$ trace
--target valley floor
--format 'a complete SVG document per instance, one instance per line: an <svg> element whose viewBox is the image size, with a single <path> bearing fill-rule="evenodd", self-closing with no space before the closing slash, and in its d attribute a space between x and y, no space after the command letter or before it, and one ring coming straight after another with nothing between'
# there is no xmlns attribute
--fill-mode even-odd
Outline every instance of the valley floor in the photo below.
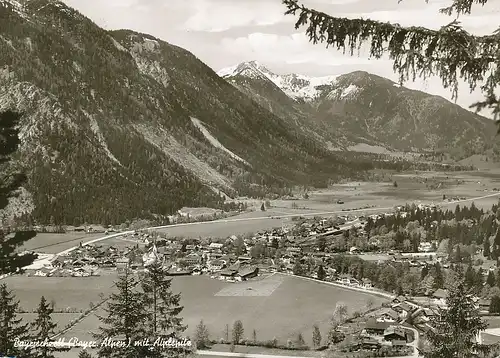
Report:
<svg viewBox="0 0 500 358"><path fill-rule="evenodd" d="M182 294L183 316L188 328L187 334L192 335L197 324L203 319L214 339L220 337L226 324L230 325L237 319L242 320L247 335L255 329L262 339L276 338L283 342L301 333L310 345L312 325L317 324L324 333L337 301L347 303L351 311L357 310L366 305L369 295L336 287L282 275L271 275L239 284L227 283L201 276L176 277L173 281L173 290ZM257 210L224 220L160 229L171 236L197 237L224 237L290 225L294 216L321 216L374 214L407 203L432 203L454 209L458 200L469 206L468 198L485 197L473 203L477 206L488 208L499 200L500 170L487 172L391 174L386 183L370 183L362 182L337 185L329 189L310 192L308 199L271 201L272 207L266 211ZM34 308L42 294L49 300L55 300L58 308L67 308L72 312L56 314L55 321L63 327L78 316L74 309L86 310L91 302L98 302L100 293L107 295L112 291L115 274L111 273L95 277L29 277L19 276L9 277L5 281L21 302L22 308L28 311ZM68 233L64 234L40 234L25 245L25 249L54 254L101 236L97 234ZM98 327L99 322L95 314L91 314L63 335L67 338L76 337L81 340L92 340L91 332ZM116 237L101 242L108 245L129 245L125 238ZM64 352L64 357L71 358L78 351ZM260 208L261 201L247 201ZM247 285L245 290L236 290L238 285ZM256 293L250 295L247 291L249 287ZM26 312L25 317L29 320L32 314ZM375 298L380 305L384 299ZM263 285L267 287L264 291L258 289ZM345 204L336 204L341 199Z"/></svg>

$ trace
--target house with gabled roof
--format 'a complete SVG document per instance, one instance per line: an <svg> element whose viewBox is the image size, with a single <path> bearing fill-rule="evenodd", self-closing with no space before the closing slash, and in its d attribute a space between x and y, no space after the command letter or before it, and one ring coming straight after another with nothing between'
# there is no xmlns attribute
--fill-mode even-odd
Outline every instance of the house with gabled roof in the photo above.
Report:
<svg viewBox="0 0 500 358"><path fill-rule="evenodd" d="M435 303L439 305L446 305L446 299L448 294L447 290L442 289L438 289L433 293L431 297L433 298L434 302Z"/></svg>
<svg viewBox="0 0 500 358"><path fill-rule="evenodd" d="M389 341L407 341L407 334L405 330L405 329L400 326L396 326L392 325L387 328L384 332L384 340Z"/></svg>
<svg viewBox="0 0 500 358"><path fill-rule="evenodd" d="M392 309L386 309L380 314L378 316L376 320L379 322L391 322L393 323L398 321L400 317L399 313Z"/></svg>
<svg viewBox="0 0 500 358"><path fill-rule="evenodd" d="M230 280L234 279L235 275L237 274L237 270L232 270L234 269L226 268L228 269L221 270L219 273L219 274L221 278L226 280Z"/></svg>
<svg viewBox="0 0 500 358"><path fill-rule="evenodd" d="M364 330L368 334L379 335L383 335L385 331L392 324L389 322L378 322L375 318L371 318L366 322Z"/></svg>
<svg viewBox="0 0 500 358"><path fill-rule="evenodd" d="M248 266L250 267L244 267L239 269L235 276L236 280L243 281L257 276L259 271L258 267L252 266Z"/></svg>
<svg viewBox="0 0 500 358"><path fill-rule="evenodd" d="M403 303L399 303L392 306L392 309L397 312L400 316L400 317L404 318L408 316L414 309L411 305L406 302L401 302Z"/></svg>

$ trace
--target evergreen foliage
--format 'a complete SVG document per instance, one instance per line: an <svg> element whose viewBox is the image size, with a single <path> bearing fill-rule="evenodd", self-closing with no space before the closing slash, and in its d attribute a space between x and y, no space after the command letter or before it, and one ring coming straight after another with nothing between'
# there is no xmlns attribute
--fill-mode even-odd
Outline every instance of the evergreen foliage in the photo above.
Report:
<svg viewBox="0 0 500 358"><path fill-rule="evenodd" d="M400 25L366 19L351 19L335 17L300 4L298 0L281 0L287 9L286 14L299 16L295 25L296 29L306 25L306 33L312 43L322 43L353 55L364 44L369 45L371 58L379 59L386 53L394 63L393 68L399 76L400 82L437 75L441 78L443 87L451 89L453 100L458 97L458 78L468 83L472 92L482 82L481 89L485 99L472 105L476 110L489 109L497 120L500 115L500 99L494 94L500 82L500 58L498 54L500 50L500 32L496 31L492 35L474 36L463 29L457 19L438 30L432 30L417 26L405 27ZM470 14L474 4L486 4L488 0L454 0L451 5L440 12L450 15Z"/></svg>
<svg viewBox="0 0 500 358"><path fill-rule="evenodd" d="M99 331L93 334L99 343L101 342L98 353L99 357L110 358L117 358L154 357L147 347L135 346L134 342L139 341L145 338L150 338L149 319L147 308L149 303L144 294L136 289L139 283L138 279L127 269L116 283L117 292L113 292L110 296L104 309L106 316L97 316L103 325L99 327ZM111 341L124 343L122 345L114 347L103 343Z"/></svg>
<svg viewBox="0 0 500 358"><path fill-rule="evenodd" d="M48 343L52 342L52 337L56 334L55 330L58 325L52 321L52 316L54 309L53 305L46 300L44 296L42 296L36 312L37 314L35 321L31 322L32 330L34 331L32 339L37 342L44 342ZM49 344L41 344L41 345L34 347L30 353L30 357L35 358L55 358L54 353L61 350Z"/></svg>
<svg viewBox="0 0 500 358"><path fill-rule="evenodd" d="M238 320L234 322L232 332L232 340L233 344L237 344L243 339L244 329L241 320Z"/></svg>
<svg viewBox="0 0 500 358"><path fill-rule="evenodd" d="M1 284L0 289L0 356L9 356L28 357L29 352L27 349L15 347L15 340L23 341L29 338L28 335L28 324L23 324L21 318L19 318L16 312L19 310L19 301L17 301L13 293L9 290L5 284Z"/></svg>
<svg viewBox="0 0 500 358"><path fill-rule="evenodd" d="M316 348L320 346L321 344L322 338L320 330L318 326L314 324L313 328L313 332L312 336L313 346Z"/></svg>
<svg viewBox="0 0 500 358"><path fill-rule="evenodd" d="M195 338L196 348L199 349L204 349L209 347L210 340L209 339L209 333L207 328L202 319L196 328Z"/></svg>
<svg viewBox="0 0 500 358"><path fill-rule="evenodd" d="M21 115L11 111L0 112L0 211L6 207L10 198L16 195L16 191L24 184L27 178L12 164L12 159L16 152L20 144L19 133L18 127ZM0 229L0 242L2 243L0 251L0 276L6 274L14 273L20 271L23 267L32 263L37 258L36 254L19 254L18 248L37 234L33 231L18 231L9 236L8 228L2 226Z"/></svg>
<svg viewBox="0 0 500 358"><path fill-rule="evenodd" d="M148 326L147 330L154 340L161 339L166 341L170 338L181 339L181 335L188 327L182 324L182 319L179 315L184 308L180 305L180 294L174 294L171 290L171 279L166 276L161 262L157 260L147 267L147 271L141 281L144 302L148 316ZM169 347L164 348L158 345L153 348L157 357L168 357L176 352ZM206 339L205 344L209 342Z"/></svg>
<svg viewBox="0 0 500 358"><path fill-rule="evenodd" d="M88 350L83 349L83 350L79 352L78 358L93 358L91 354L86 351Z"/></svg>
<svg viewBox="0 0 500 358"><path fill-rule="evenodd" d="M481 356L489 351L489 347L476 343L476 338L480 332L487 328L487 325L481 318L472 296L466 288L464 282L460 280L452 287L450 287L446 301L447 309L440 309L439 314L431 320L430 325L435 329L428 331L426 338L429 343L429 347L422 352L425 358L458 357L472 357Z"/></svg>

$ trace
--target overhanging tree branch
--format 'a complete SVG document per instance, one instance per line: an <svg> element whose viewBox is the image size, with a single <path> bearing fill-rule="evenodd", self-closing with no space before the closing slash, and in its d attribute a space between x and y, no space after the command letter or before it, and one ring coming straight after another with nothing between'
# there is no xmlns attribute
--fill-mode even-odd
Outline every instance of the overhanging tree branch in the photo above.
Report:
<svg viewBox="0 0 500 358"><path fill-rule="evenodd" d="M458 95L458 77L468 83L471 92L479 86L485 97L484 101L471 105L477 110L488 109L492 111L496 120L500 114L500 99L494 94L500 81L500 31L484 36L475 36L464 30L456 19L438 30L433 30L417 26L405 27L398 24L385 23L368 19L352 19L336 17L306 7L295 0L281 0L287 8L285 15L299 15L294 28L306 27L306 34L312 43L325 43L327 48L331 46L353 56L355 51L360 51L362 44L369 44L371 57L379 59L386 53L394 62L393 69L398 74L400 83L420 77L427 78L433 75L440 77L444 88L450 88L452 92L452 99L456 100ZM473 3L484 4L488 0L455 0L447 12L469 13Z"/></svg>

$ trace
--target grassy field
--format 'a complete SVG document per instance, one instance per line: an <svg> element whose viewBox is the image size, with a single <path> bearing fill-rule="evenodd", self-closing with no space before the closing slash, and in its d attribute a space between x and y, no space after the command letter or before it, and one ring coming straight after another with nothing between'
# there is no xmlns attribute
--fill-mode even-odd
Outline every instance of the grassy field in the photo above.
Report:
<svg viewBox="0 0 500 358"><path fill-rule="evenodd" d="M31 250L42 253L54 254L78 245L81 242L85 242L103 236L103 234L91 234L70 232L61 234L53 233L38 233L35 237L24 244L19 250Z"/></svg>
<svg viewBox="0 0 500 358"><path fill-rule="evenodd" d="M488 316L490 317L485 317L484 320L488 323L488 327L489 329L494 328L500 328L500 316Z"/></svg>
<svg viewBox="0 0 500 358"><path fill-rule="evenodd" d="M73 320L76 320L81 315L78 313L54 313L52 317L53 321L53 322L57 324L56 330L55 331L57 332L64 329L64 327L68 324ZM31 322L35 320L38 314L34 313L24 313L19 315L19 318L22 318L24 322Z"/></svg>
<svg viewBox="0 0 500 358"><path fill-rule="evenodd" d="M170 236L197 238L201 237L224 238L233 235L240 235L248 233L252 233L261 230L267 230L290 223L290 219L276 219L271 217L274 215L282 215L271 210L265 212L257 211L241 214L227 219L229 220L240 219L253 219L249 221L235 221L231 222L219 221L215 221L187 226L183 226L161 229L157 231L166 234Z"/></svg>
<svg viewBox="0 0 500 358"><path fill-rule="evenodd" d="M36 308L40 301L42 295L49 301L54 301L56 310L63 310L69 307L76 309L88 309L90 302L97 303L101 300L99 296L103 292L106 296L111 292L114 280L116 279L116 274L114 273L104 273L100 276L75 278L73 277L38 277L14 276L8 277L2 281L13 291L19 301L22 308L28 311Z"/></svg>
<svg viewBox="0 0 500 358"><path fill-rule="evenodd" d="M272 277L239 283L226 283L203 276L174 277L172 284L173 291L182 293L181 304L185 307L181 315L188 327L185 335L192 336L198 323L203 319L208 328L212 339L221 338L226 324L232 325L238 319L243 322L246 337L251 337L254 328L257 332L257 338L262 340L276 338L285 344L288 338L294 339L298 333L302 333L306 342L311 343L312 326L317 323L325 336L329 321L337 302L345 302L350 313L364 308L369 299L379 305L385 300L374 296L291 277L278 275ZM99 321L95 315L90 315L64 336L75 337L84 340L92 339L90 332L98 327ZM249 290L258 293L253 295L248 294Z"/></svg>
<svg viewBox="0 0 500 358"><path fill-rule="evenodd" d="M317 210L340 210L344 208L356 208L366 205L378 207L387 207L404 204L408 202L437 203L442 204L443 195L450 197L456 196L469 198L492 194L494 188L500 188L500 168L493 170L484 170L480 172L422 172L400 173L383 172L387 182L357 182L335 185L328 189L313 191L309 193L309 199L293 200L283 200L273 201L274 206L282 208L290 208L295 206ZM498 202L498 198L494 197L475 202L476 206L489 207L493 204ZM345 204L335 204L338 199L344 200ZM453 207L457 204L451 203L447 206ZM397 188L392 184L397 182Z"/></svg>

